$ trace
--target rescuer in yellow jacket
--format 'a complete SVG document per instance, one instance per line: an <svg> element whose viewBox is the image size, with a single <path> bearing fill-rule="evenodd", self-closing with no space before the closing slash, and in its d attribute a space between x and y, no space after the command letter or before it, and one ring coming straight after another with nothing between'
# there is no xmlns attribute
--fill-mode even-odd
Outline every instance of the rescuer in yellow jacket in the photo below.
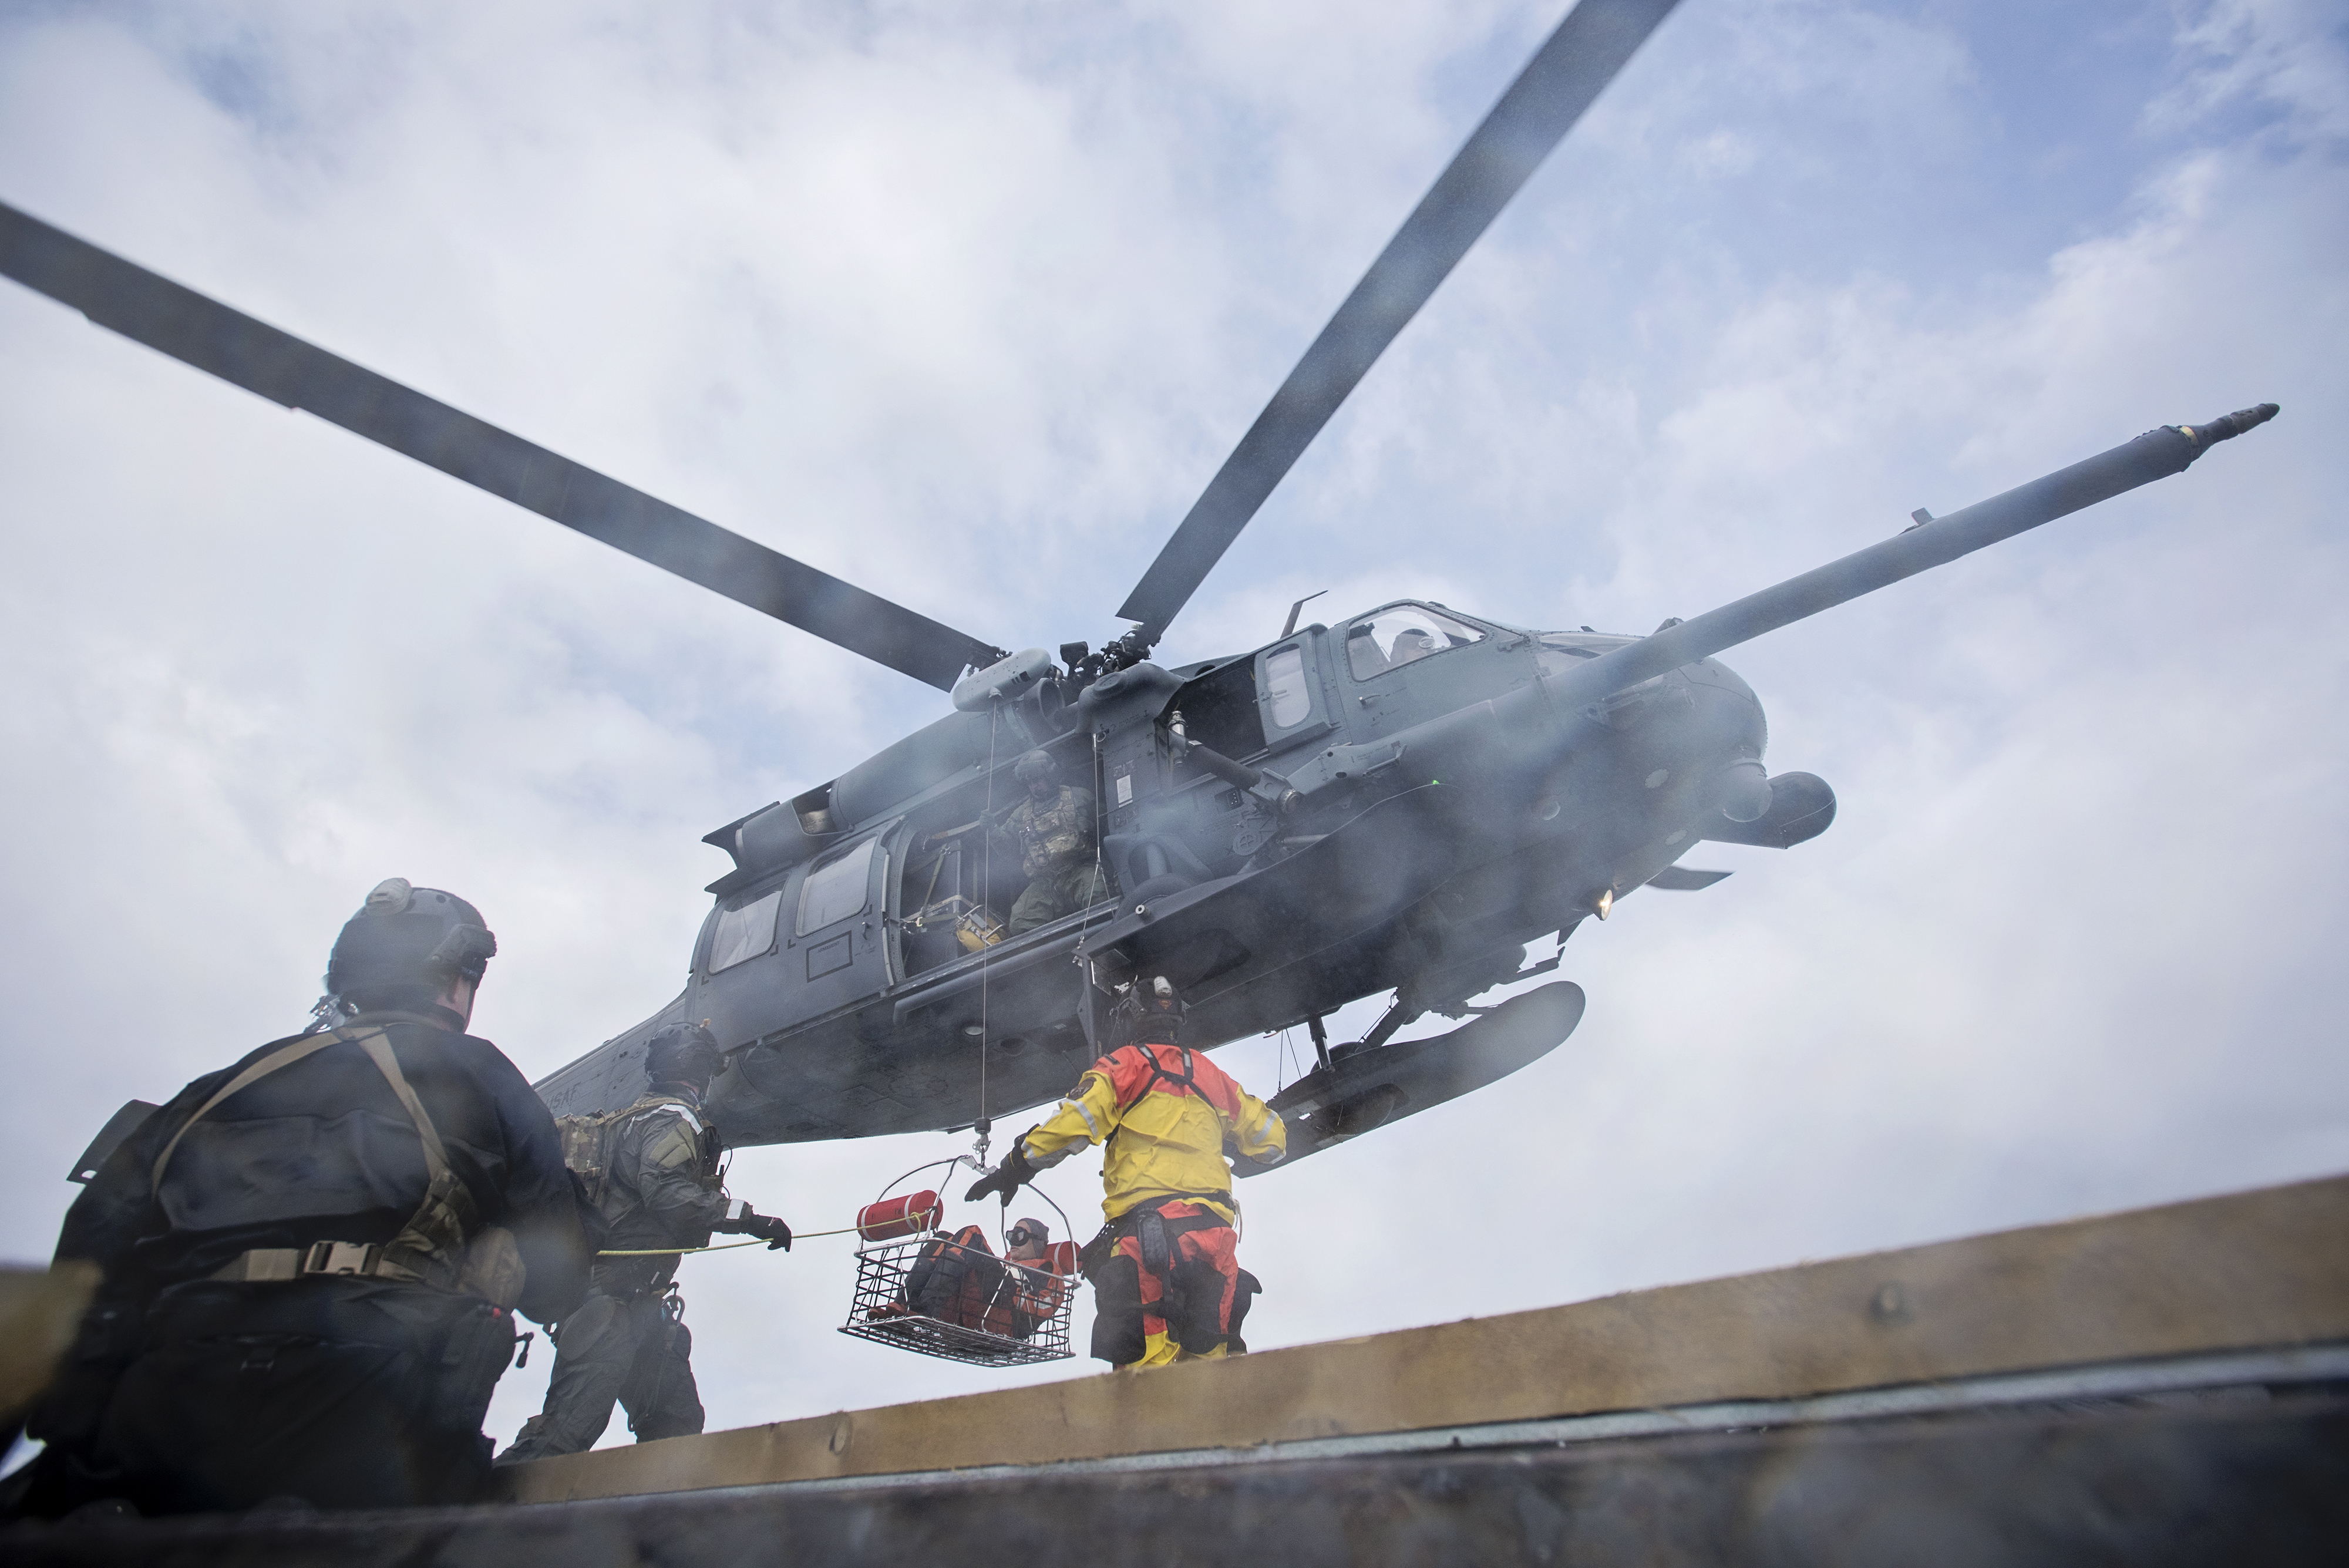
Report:
<svg viewBox="0 0 2349 1568"><path fill-rule="evenodd" d="M1275 1164L1286 1152L1286 1131L1279 1116L1204 1056L1179 1044L1183 1003L1172 985L1164 977L1137 981L1126 1009L1128 1043L1093 1063L1053 1115L1013 1141L1000 1166L970 1188L968 1201L997 1191L1007 1204L1019 1187L1083 1145L1104 1143L1104 1230L1080 1254L1097 1299L1091 1354L1117 1366L1164 1365L1181 1358L1245 1353L1240 1329L1259 1282L1237 1265L1227 1141L1250 1158Z"/></svg>

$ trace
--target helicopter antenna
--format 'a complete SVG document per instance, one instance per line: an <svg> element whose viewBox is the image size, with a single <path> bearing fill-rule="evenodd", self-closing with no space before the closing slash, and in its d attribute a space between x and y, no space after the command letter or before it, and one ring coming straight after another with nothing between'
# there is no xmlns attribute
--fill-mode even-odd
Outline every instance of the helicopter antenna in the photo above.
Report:
<svg viewBox="0 0 2349 1568"><path fill-rule="evenodd" d="M1298 600L1292 606L1280 634L1284 639L1295 630L1303 606L1314 599L1324 596L1329 590L1325 588Z"/></svg>

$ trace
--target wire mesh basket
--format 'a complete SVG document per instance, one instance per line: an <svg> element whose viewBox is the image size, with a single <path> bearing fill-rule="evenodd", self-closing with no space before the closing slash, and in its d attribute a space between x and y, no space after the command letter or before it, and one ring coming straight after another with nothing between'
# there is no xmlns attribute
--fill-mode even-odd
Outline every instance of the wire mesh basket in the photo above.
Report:
<svg viewBox="0 0 2349 1568"><path fill-rule="evenodd" d="M1073 1248L1061 1242L1040 1266L1010 1262L993 1253L974 1226L953 1235L936 1233L865 1246L857 1252L858 1274L852 1308L842 1333L933 1356L978 1365L1013 1366L1068 1358L1074 1293Z"/></svg>

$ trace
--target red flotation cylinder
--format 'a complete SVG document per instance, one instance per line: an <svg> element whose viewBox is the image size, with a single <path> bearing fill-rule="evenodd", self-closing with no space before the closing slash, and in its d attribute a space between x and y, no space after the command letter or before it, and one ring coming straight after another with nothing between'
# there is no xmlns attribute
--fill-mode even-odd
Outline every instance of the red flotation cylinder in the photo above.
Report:
<svg viewBox="0 0 2349 1568"><path fill-rule="evenodd" d="M926 1190L908 1196L888 1199L866 1206L858 1212L857 1228L861 1239L867 1241L883 1241L919 1234L936 1228L943 1219L943 1209L936 1190Z"/></svg>

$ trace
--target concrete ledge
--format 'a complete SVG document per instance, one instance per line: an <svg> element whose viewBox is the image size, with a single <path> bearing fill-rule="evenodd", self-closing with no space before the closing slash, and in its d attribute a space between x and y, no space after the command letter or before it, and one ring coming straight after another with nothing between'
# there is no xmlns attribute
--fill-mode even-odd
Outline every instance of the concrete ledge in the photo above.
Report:
<svg viewBox="0 0 2349 1568"><path fill-rule="evenodd" d="M794 1420L546 1460L502 1473L514 1501L539 1502L1013 1464L1030 1465L1746 1400L1771 1400L2094 1364L2349 1341L2349 1177L2333 1179L1516 1314L1201 1363Z"/></svg>
<svg viewBox="0 0 2349 1568"><path fill-rule="evenodd" d="M1284 1568L2072 1568L2084 1563L2337 1566L2349 1525L2349 1387L2288 1382L2018 1407L1457 1452L1371 1454L1164 1471L1147 1466L1085 1475L1053 1467L920 1481L828 1482L587 1501L554 1506L86 1521L0 1528L0 1559L17 1568L728 1568L751 1563L1012 1563L1023 1568L1195 1568L1204 1563L1276 1563Z"/></svg>

